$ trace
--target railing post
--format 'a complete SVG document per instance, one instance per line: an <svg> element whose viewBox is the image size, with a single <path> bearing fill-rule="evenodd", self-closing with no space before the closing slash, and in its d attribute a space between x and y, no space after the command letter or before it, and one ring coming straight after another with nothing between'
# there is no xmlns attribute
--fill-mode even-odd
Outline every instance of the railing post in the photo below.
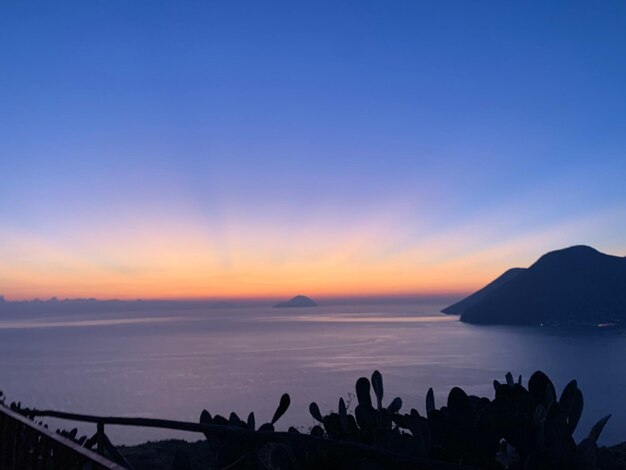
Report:
<svg viewBox="0 0 626 470"><path fill-rule="evenodd" d="M105 439L106 439L104 431L104 423L98 421L97 426L97 448L98 452L103 456L106 448Z"/></svg>

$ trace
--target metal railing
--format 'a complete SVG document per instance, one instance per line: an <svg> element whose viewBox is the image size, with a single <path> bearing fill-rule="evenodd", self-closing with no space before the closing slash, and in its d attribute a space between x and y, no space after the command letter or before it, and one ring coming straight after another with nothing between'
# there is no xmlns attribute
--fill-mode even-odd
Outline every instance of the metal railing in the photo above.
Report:
<svg viewBox="0 0 626 470"><path fill-rule="evenodd" d="M104 470L123 470L128 467L120 465L85 447L46 428L0 404L0 469L5 470ZM97 444L106 447L105 441Z"/></svg>
<svg viewBox="0 0 626 470"><path fill-rule="evenodd" d="M234 426L149 418L129 417L108 417L87 415L50 410L42 410L30 409L28 415L34 417L46 417L78 422L93 423L97 425L97 433L89 440L96 440L98 444L98 449L106 452L123 466L109 467L104 468L122 468L133 469L130 465L111 443L105 433L105 425L117 425L166 429L191 432L204 434L207 438L211 435L224 439L249 442L254 449L270 443L281 444L294 448L314 450L326 449L359 459L365 457L377 462L386 464L386 468L395 463L400 468L411 468L417 470L475 470L475 467L447 463L420 457L411 457L379 449L375 447L353 442L322 438L302 433L254 431Z"/></svg>

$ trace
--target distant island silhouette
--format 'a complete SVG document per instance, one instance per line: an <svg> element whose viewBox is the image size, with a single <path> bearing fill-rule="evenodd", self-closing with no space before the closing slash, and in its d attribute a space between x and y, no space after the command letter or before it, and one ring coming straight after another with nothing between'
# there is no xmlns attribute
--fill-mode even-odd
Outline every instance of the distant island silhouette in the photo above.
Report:
<svg viewBox="0 0 626 470"><path fill-rule="evenodd" d="M591 247L579 245L547 253L527 269L510 270L482 289L468 297L444 309L443 313L456 313L461 315L461 321L476 324L545 325L626 325L626 258L604 254Z"/></svg>
<svg viewBox="0 0 626 470"><path fill-rule="evenodd" d="M293 308L312 307L316 307L319 305L309 297L302 295L298 295L287 301L280 302L272 307L277 308Z"/></svg>

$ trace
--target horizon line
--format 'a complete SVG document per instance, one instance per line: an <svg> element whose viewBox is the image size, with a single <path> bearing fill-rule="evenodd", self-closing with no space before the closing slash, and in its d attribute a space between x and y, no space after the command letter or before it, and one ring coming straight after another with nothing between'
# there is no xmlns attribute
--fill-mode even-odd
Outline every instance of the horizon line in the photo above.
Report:
<svg viewBox="0 0 626 470"><path fill-rule="evenodd" d="M442 299L465 296L473 291L445 291L447 292L374 294L356 295L352 294L340 295L317 295L300 292L292 294L276 295L236 296L231 297L225 296L169 297L97 297L93 296L65 297L54 296L46 297L21 297L13 298L0 294L0 299L7 303L34 302L94 301L99 302L184 302L192 303L211 302L243 302L247 303L254 302L287 300L299 295L303 295L317 301L343 302L354 301L403 301L435 299Z"/></svg>

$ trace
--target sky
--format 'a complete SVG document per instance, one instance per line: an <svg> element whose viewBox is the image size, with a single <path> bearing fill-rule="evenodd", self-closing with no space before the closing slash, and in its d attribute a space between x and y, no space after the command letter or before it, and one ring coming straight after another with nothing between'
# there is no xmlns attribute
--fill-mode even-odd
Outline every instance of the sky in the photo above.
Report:
<svg viewBox="0 0 626 470"><path fill-rule="evenodd" d="M611 254L626 254L626 1L287 1L283 2L115 0L0 1L0 292L10 299L41 297L156 298L225 298L277 296L427 295L473 291L511 266L528 266L546 251L584 243Z"/></svg>

